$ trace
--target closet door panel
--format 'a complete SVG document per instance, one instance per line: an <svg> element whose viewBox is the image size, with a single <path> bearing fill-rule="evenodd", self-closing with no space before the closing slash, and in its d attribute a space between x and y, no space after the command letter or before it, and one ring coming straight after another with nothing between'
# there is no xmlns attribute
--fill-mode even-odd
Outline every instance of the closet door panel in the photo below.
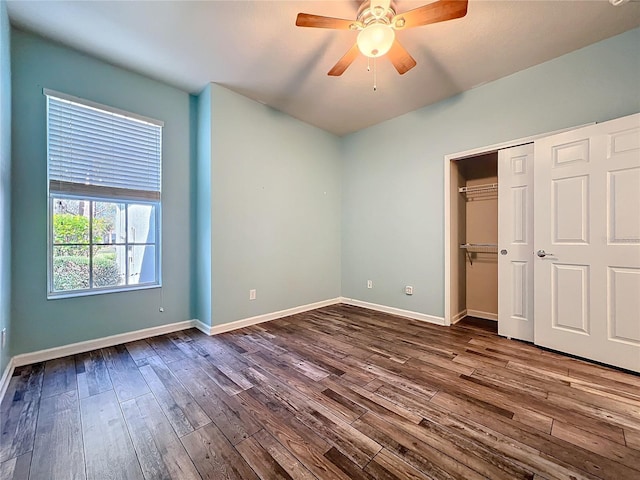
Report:
<svg viewBox="0 0 640 480"><path fill-rule="evenodd" d="M640 371L640 113L548 137L535 142L535 250L535 344L635 371Z"/></svg>
<svg viewBox="0 0 640 480"><path fill-rule="evenodd" d="M506 337L528 341L534 341L533 310L533 174L533 144L529 144L499 151L498 164L498 181L499 185L498 206L498 280L499 284L498 303L498 328L499 334Z"/></svg>

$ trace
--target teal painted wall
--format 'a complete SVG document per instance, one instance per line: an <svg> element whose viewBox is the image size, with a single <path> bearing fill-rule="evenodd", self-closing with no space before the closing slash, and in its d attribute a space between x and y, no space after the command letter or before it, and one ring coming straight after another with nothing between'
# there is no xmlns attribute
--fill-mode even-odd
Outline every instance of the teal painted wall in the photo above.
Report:
<svg viewBox="0 0 640 480"><path fill-rule="evenodd" d="M0 0L0 329L7 328L7 340L6 347L0 350L0 376L2 376L10 358L11 329L10 320L10 305L11 283L10 279L11 251L10 235L11 167L11 73L10 50L10 29L5 0Z"/></svg>
<svg viewBox="0 0 640 480"><path fill-rule="evenodd" d="M211 320L214 325L338 297L340 293L340 220L341 196L339 138L212 83L204 93L210 92L211 114L211 181L209 185L198 184L207 190L197 194L199 199L209 197L211 204ZM249 289L257 289L257 300L249 301Z"/></svg>
<svg viewBox="0 0 640 480"><path fill-rule="evenodd" d="M13 29L11 40L13 88L12 185L12 354L18 354L190 319L191 315L191 202L191 164L192 148L190 130L190 98L187 93L92 58L25 32ZM46 125L44 87L164 121L162 214L163 218L162 251L163 288L62 299L47 300L46 269L47 247ZM160 305L164 307L164 313L159 312Z"/></svg>
<svg viewBox="0 0 640 480"><path fill-rule="evenodd" d="M444 266L443 167L445 155L536 134L596 121L604 121L640 111L640 29L635 29L467 92L434 105L410 113L343 138L342 207L342 296L438 316L444 315ZM403 285L413 285L415 294L410 297L403 294ZM374 288L369 290L365 286L368 279L374 280Z"/></svg>

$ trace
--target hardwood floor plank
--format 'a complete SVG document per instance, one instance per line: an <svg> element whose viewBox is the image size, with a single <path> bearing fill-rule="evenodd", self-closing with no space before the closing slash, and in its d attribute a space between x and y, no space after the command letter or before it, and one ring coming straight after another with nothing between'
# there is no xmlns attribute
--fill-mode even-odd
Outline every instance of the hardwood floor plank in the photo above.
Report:
<svg viewBox="0 0 640 480"><path fill-rule="evenodd" d="M211 423L185 436L181 440L202 478L206 480L257 480L258 476L231 444L230 444L225 436L215 424Z"/></svg>
<svg viewBox="0 0 640 480"><path fill-rule="evenodd" d="M80 400L82 426L85 452L86 472L88 480L140 480L144 478L116 396L112 390Z"/></svg>
<svg viewBox="0 0 640 480"><path fill-rule="evenodd" d="M153 393L172 426L178 436L182 436L212 421L198 404L193 397L184 387L165 364L156 356L151 356L147 358L148 364L139 368L149 387Z"/></svg>
<svg viewBox="0 0 640 480"><path fill-rule="evenodd" d="M631 393L637 394L640 388L640 376L626 373L613 369L594 364L583 362L578 360L569 364L569 377L591 383L606 386ZM560 354L558 357L563 358Z"/></svg>
<svg viewBox="0 0 640 480"><path fill-rule="evenodd" d="M293 397L304 404L308 402L316 408L331 416L336 417L345 422L350 423L365 412L354 404L349 405L347 402L340 402L319 392L319 388L316 382L309 381L303 382L280 375L274 375L272 370L268 371L256 365L244 371L245 376L251 380L255 387L266 384L272 386L277 386L278 392L285 392L286 398Z"/></svg>
<svg viewBox="0 0 640 480"><path fill-rule="evenodd" d="M295 458L292 453L265 430L261 430L255 434L252 438L256 440L260 445L263 448L277 461L292 478L299 480L312 480L316 478L304 465Z"/></svg>
<svg viewBox="0 0 640 480"><path fill-rule="evenodd" d="M227 335L228 341L224 340L223 336L219 336L220 338L205 336L197 336L195 342L195 346L201 347L211 358L215 359L215 363L218 368L222 369L222 364L235 371L240 371L248 367L249 363L243 358L242 353L246 353L244 349L239 352L233 342L234 335Z"/></svg>
<svg viewBox="0 0 640 480"><path fill-rule="evenodd" d="M530 480L533 476L533 472L511 461L500 454L487 448L483 445L468 439L459 436L456 431L441 425L434 421L426 420L432 416L427 414L418 426L401 419L393 421L394 426L401 427L403 431L410 434L425 444L429 449L438 450L449 457L453 457L457 462L486 477L497 480L523 479ZM425 414L429 412L425 408Z"/></svg>
<svg viewBox="0 0 640 480"><path fill-rule="evenodd" d="M456 430L452 431L426 419L433 418L433 410L430 406L429 399L387 387L383 385L374 392L424 417L420 424L421 430L417 430L412 424L408 424L403 427L406 431L410 432L435 448L445 447L448 454L458 452L456 458L466 458L462 462L479 471L484 472L491 478L530 478L532 474L529 469L523 469L495 451L485 448L481 445L458 435ZM396 420L396 423L401 423L401 420ZM479 458L474 460L473 455ZM428 435L426 430L431 431Z"/></svg>
<svg viewBox="0 0 640 480"><path fill-rule="evenodd" d="M238 394L239 399L250 413L260 420L266 430L284 446L310 471L320 479L327 478L345 480L350 480L342 471L326 459L323 454L332 447L312 430L292 416L288 410L282 406L274 403L256 388L252 388ZM265 404L268 408L264 408Z"/></svg>
<svg viewBox="0 0 640 480"><path fill-rule="evenodd" d="M580 447L618 462L638 471L638 475L640 478L640 452L615 443L590 432L580 429L572 425L558 421L554 421L553 428L551 434L555 437L562 439Z"/></svg>
<svg viewBox="0 0 640 480"><path fill-rule="evenodd" d="M124 344L127 350L134 361L141 360L153 355L157 355L156 351L149 344L146 340L142 339L137 341L131 342Z"/></svg>
<svg viewBox="0 0 640 480"><path fill-rule="evenodd" d="M246 355L245 358L253 364L250 366L257 366L275 376L283 379L290 385L301 390L312 389L321 390L320 384L300 371L289 363L274 355L270 352L260 351L255 353Z"/></svg>
<svg viewBox="0 0 640 480"><path fill-rule="evenodd" d="M186 355L173 343L169 337L165 335L161 335L147 339L147 343L151 346L158 356L167 364L176 361L186 358Z"/></svg>
<svg viewBox="0 0 640 480"><path fill-rule="evenodd" d="M111 381L104 358L100 350L94 350L89 352L79 354L75 356L75 361L78 389L80 398L84 398L113 389Z"/></svg>
<svg viewBox="0 0 640 480"><path fill-rule="evenodd" d="M397 479L408 480L428 480L434 478L429 476L405 462L385 448L381 450L367 466L364 470L377 480L393 480Z"/></svg>
<svg viewBox="0 0 640 480"><path fill-rule="evenodd" d="M563 362L559 362L557 358L552 358L541 355L531 355L531 347L529 350L521 352L517 350L511 351L498 345L495 346L488 346L483 349L474 349L476 350L485 352L496 358L509 362L518 362L533 365L533 366L564 375L568 374L568 367Z"/></svg>
<svg viewBox="0 0 640 480"><path fill-rule="evenodd" d="M547 398L549 385L541 386L542 382L528 381L520 375L513 375L505 374L503 369L496 371L496 369L487 370L481 369L475 369L470 377L481 379L491 385L503 388L506 392L517 392L535 396L543 399Z"/></svg>
<svg viewBox="0 0 640 480"><path fill-rule="evenodd" d="M522 442L520 436L509 436L502 432L501 421L497 415L488 413L469 404L451 397L444 406L438 406L439 398L435 398L424 408L429 408L429 413L424 416L450 430L461 433L466 438L502 455L508 460L520 465L527 470L542 474L545 478L564 480L587 479L595 480L597 477L580 470L573 465L553 457L549 458L543 455L536 449Z"/></svg>
<svg viewBox="0 0 640 480"><path fill-rule="evenodd" d="M103 348L102 351L107 367L114 389L119 401L123 402L150 392L146 383L139 371L136 364L131 357L124 345L118 345L113 347Z"/></svg>
<svg viewBox="0 0 640 480"><path fill-rule="evenodd" d="M199 480L200 476L191 460L162 411L158 403L152 394L147 394L122 403L122 409L144 477L148 480L159 478L177 480Z"/></svg>
<svg viewBox="0 0 640 480"><path fill-rule="evenodd" d="M321 382L333 391L332 395L340 395L366 409L380 414L384 416L395 415L399 417L403 417L416 424L420 422L421 418L420 416L385 399L356 385L346 386L339 381L340 376L336 379L329 377Z"/></svg>
<svg viewBox="0 0 640 480"><path fill-rule="evenodd" d="M226 436L230 442L234 445L260 430L263 426L247 415L242 406L235 397L226 394L201 368L189 361L172 362L169 367L179 380L191 394L202 409L206 414Z"/></svg>
<svg viewBox="0 0 640 480"><path fill-rule="evenodd" d="M460 462L492 479L523 479L530 480L534 475L532 470L519 464L495 449L488 448L483 444L460 435L457 431L440 424L429 415L416 427L409 425L407 430L418 438L449 455L461 459Z"/></svg>
<svg viewBox="0 0 640 480"><path fill-rule="evenodd" d="M5 480L28 480L30 471L31 457L31 452L28 452L17 457L14 457L0 464L0 479Z"/></svg>
<svg viewBox="0 0 640 480"><path fill-rule="evenodd" d="M46 362L42 390L42 397L44 398L77 389L75 363L72 357L63 357Z"/></svg>
<svg viewBox="0 0 640 480"><path fill-rule="evenodd" d="M555 406L566 409L568 405L578 414L582 414L588 421L591 420L591 428L594 428L594 424L599 425L598 431L600 434L609 438L613 441L623 444L623 440L620 435L623 428L628 427L635 429L640 429L640 415L636 416L633 412L629 415L622 414L604 408L591 406L582 402L567 398L554 393L550 393L547 400Z"/></svg>
<svg viewBox="0 0 640 480"><path fill-rule="evenodd" d="M413 436L383 419L375 414L368 413L354 423L355 427L416 468L435 478L476 480L485 479L483 476L436 449L431 449L425 444Z"/></svg>
<svg viewBox="0 0 640 480"><path fill-rule="evenodd" d="M31 464L30 479L55 480L85 480L84 449L82 439L78 392L73 390L53 396L46 397L41 400Z"/></svg>
<svg viewBox="0 0 640 480"><path fill-rule="evenodd" d="M625 428L624 431L625 442L627 447L640 451L640 430L631 429L629 428Z"/></svg>
<svg viewBox="0 0 640 480"><path fill-rule="evenodd" d="M461 389L471 396L487 398L500 408L504 408L513 412L513 419L517 421L533 427L545 433L550 433L552 425L553 419L550 412L547 413L546 407L534 408L544 403L535 403L539 399L533 398L527 393L519 393L511 389L501 387L473 376L460 375L461 380L474 384L469 390L469 385L462 382L460 383L465 386Z"/></svg>
<svg viewBox="0 0 640 480"><path fill-rule="evenodd" d="M243 337L248 341L264 350L268 351L275 355L279 355L286 354L287 350L274 343L263 337L257 334L248 333ZM252 327L248 327L247 331L250 332Z"/></svg>
<svg viewBox="0 0 640 480"><path fill-rule="evenodd" d="M575 395L580 395L583 401L597 406L602 405L608 408L626 413L628 407L636 409L640 406L640 391L637 396L626 392L622 392L618 390L601 387L591 384L576 383L572 382L569 386ZM626 410L616 410L621 408Z"/></svg>
<svg viewBox="0 0 640 480"><path fill-rule="evenodd" d="M342 407L342 411L346 410L350 413L349 417L351 422L366 413L367 409L354 402L332 390L329 388L327 388L320 393L330 399L333 403Z"/></svg>
<svg viewBox="0 0 640 480"><path fill-rule="evenodd" d="M244 377L241 372L237 372L223 364L217 363L218 359L211 356L203 347L186 335L181 335L175 334L170 336L173 343L184 353L186 357L194 362L206 372L217 385L230 395L233 395L252 386Z"/></svg>
<svg viewBox="0 0 640 480"><path fill-rule="evenodd" d="M318 365L314 362L308 361L294 353L286 353L279 356L281 359L291 364L295 368L313 381L317 381L327 377L331 374L338 375L345 373L341 370L330 367L330 371Z"/></svg>
<svg viewBox="0 0 640 480"><path fill-rule="evenodd" d="M336 448L333 447L328 451L324 455L330 462L341 470L353 480L372 480L375 478L362 469Z"/></svg>
<svg viewBox="0 0 640 480"><path fill-rule="evenodd" d="M28 452L32 451L33 447L44 372L44 362L16 368L11 378L0 407L0 425L1 429L0 448L0 463Z"/></svg>
<svg viewBox="0 0 640 480"><path fill-rule="evenodd" d="M295 336L287 335L277 335L274 340L280 345L286 347L288 352L294 354L299 358L308 359L313 359L313 364L322 369L330 373L339 376L346 373L344 362L338 361L345 356L335 357L328 356L325 351L300 339Z"/></svg>
<svg viewBox="0 0 640 480"><path fill-rule="evenodd" d="M214 365L209 356L209 360L204 360L201 366L208 376L224 391L229 395L234 395L247 388L247 382L242 382L242 387L235 382L226 374L215 365ZM246 381L245 377L238 375L233 375L231 376L239 377ZM249 384L249 388L254 385Z"/></svg>
<svg viewBox="0 0 640 480"><path fill-rule="evenodd" d="M261 479L270 479L293 480L293 478L252 436L235 445L237 450Z"/></svg>
<svg viewBox="0 0 640 480"><path fill-rule="evenodd" d="M287 446L298 441L306 448L312 448L323 453L330 448L329 443L295 417L288 408L281 404L273 401L271 397L255 387L237 395L237 399L243 406L245 410L282 444Z"/></svg>
<svg viewBox="0 0 640 480"><path fill-rule="evenodd" d="M541 453L547 455L557 461L572 465L586 473L603 478L632 478L636 475L631 469L619 463L589 452L583 449L527 426L515 423L505 418L491 415L481 409L454 398L449 398L445 405L448 410L461 414L469 415L467 408L471 409L474 420L535 449ZM441 397L442 391L431 400L436 403Z"/></svg>
<svg viewBox="0 0 640 480"><path fill-rule="evenodd" d="M330 443L341 449L351 460L363 468L382 447L355 429L348 423L333 414L322 405L309 398L287 389L286 386L273 377L262 375L257 371L253 369L254 375L252 379L261 392L278 402L286 406L296 418Z"/></svg>

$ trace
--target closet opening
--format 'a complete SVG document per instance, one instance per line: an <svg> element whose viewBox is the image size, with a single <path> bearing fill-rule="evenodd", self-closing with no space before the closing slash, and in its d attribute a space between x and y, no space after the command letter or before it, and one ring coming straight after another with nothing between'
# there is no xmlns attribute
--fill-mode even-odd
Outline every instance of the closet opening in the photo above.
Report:
<svg viewBox="0 0 640 480"><path fill-rule="evenodd" d="M466 317L472 317L494 321L498 321L498 152L494 151L450 162L450 262L450 314L452 324Z"/></svg>

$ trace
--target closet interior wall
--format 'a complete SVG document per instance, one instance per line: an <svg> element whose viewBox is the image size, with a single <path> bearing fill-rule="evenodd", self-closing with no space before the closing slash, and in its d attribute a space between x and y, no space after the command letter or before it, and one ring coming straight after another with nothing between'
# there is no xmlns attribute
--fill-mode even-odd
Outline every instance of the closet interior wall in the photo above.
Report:
<svg viewBox="0 0 640 480"><path fill-rule="evenodd" d="M451 169L449 190L450 200L450 250L451 254L450 265L450 302L451 322L455 323L466 315L466 252L459 247L466 242L466 201L463 195L459 193L459 189L467 184L458 162L450 162Z"/></svg>
<svg viewBox="0 0 640 480"><path fill-rule="evenodd" d="M458 253L452 256L451 273L451 306L452 318L454 322L465 316L472 316L497 321L498 305L498 267L497 248L461 249L460 244L485 244L498 245L498 189L480 194L465 194L459 192L460 187L469 187L498 183L497 171L498 153L494 152L453 162L452 161L451 190L451 210L452 240L451 251Z"/></svg>

